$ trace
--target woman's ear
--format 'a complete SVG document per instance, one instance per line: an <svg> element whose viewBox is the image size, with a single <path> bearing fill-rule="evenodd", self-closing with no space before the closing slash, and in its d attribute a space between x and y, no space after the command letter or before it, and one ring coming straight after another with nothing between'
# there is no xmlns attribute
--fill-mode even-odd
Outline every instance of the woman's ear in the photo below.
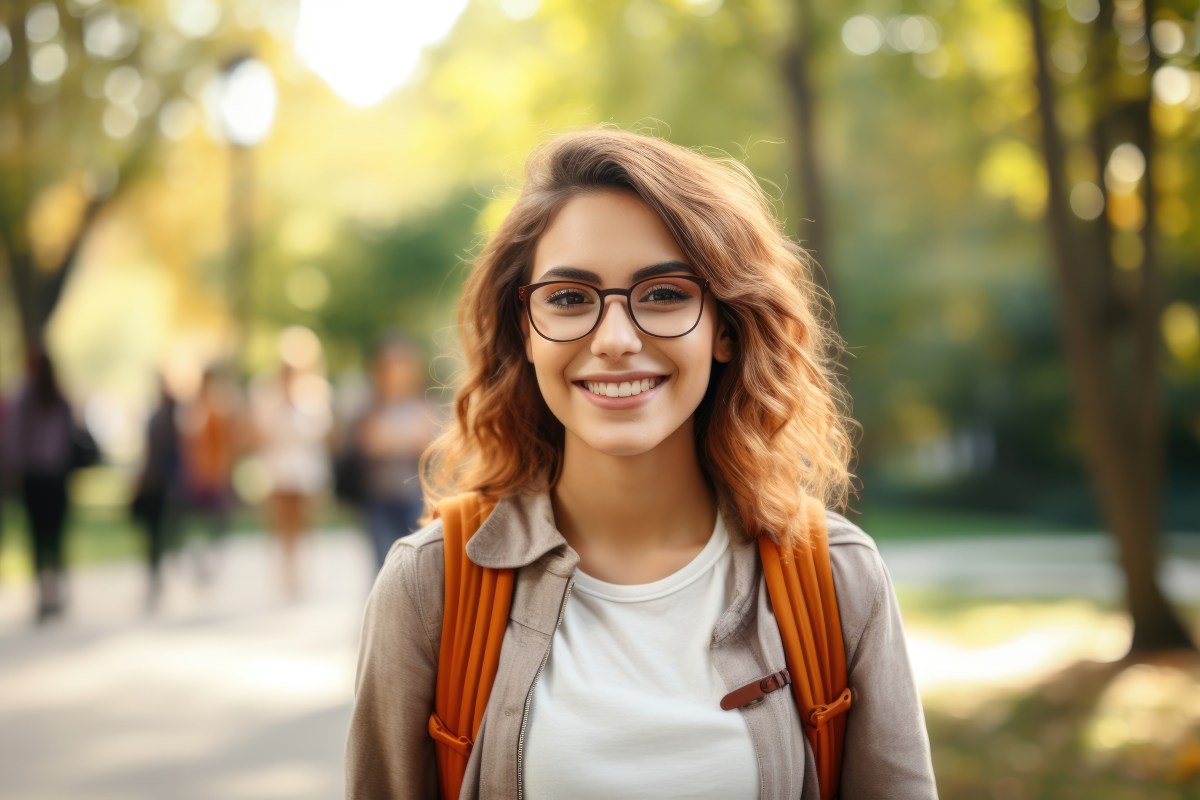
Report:
<svg viewBox="0 0 1200 800"><path fill-rule="evenodd" d="M731 327L722 315L719 321L715 333L715 338L713 350L713 358L720 363L729 363L733 358L736 352L736 340Z"/></svg>

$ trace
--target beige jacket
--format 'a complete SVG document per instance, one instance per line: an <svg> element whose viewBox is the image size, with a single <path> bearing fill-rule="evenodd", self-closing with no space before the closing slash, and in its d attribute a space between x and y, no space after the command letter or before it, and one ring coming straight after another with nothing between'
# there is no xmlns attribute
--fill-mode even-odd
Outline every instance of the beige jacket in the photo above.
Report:
<svg viewBox="0 0 1200 800"><path fill-rule="evenodd" d="M426 731L434 695L443 605L443 541L440 523L436 522L395 544L377 580L366 610L346 762L347 799L437 798L434 746ZM828 513L831 557L844 635L853 708L848 712L841 799L923 800L937 797L925 724L907 656L901 620L890 579L871 538L839 514ZM535 683L550 653L551 641L569 597L578 557L555 527L548 494L503 499L467 546L469 558L484 567L517 569L514 595L497 676L480 732L469 762L460 798L520 799L524 740ZM759 566L756 547L744 539L733 514L725 514L733 544L735 596L712 633L712 659L730 691L785 667L784 653ZM758 760L761 799L819 799L812 755L789 690L770 692L761 703L734 711L744 716Z"/></svg>

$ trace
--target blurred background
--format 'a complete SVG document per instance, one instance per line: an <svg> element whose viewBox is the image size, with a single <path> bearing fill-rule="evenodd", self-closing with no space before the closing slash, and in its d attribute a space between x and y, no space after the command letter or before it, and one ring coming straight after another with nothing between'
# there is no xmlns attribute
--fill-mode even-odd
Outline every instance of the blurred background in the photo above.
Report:
<svg viewBox="0 0 1200 800"><path fill-rule="evenodd" d="M414 458L438 427L456 372L454 306L472 254L512 205L527 152L554 131L610 123L737 156L761 178L786 229L813 250L834 298L861 435L854 519L877 538L898 586L929 723L944 798L1200 798L1200 339L1200 11L1195 0L575 0L151 0L7 1L0 12L0 436L6 482L0 519L0 787L7 798L336 798L361 611L382 548L409 528L419 499Z"/></svg>

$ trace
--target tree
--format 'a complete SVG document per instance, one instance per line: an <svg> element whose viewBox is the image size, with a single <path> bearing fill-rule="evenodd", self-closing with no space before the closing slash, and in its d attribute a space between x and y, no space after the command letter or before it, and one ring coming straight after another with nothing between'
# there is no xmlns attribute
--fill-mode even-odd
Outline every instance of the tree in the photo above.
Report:
<svg viewBox="0 0 1200 800"><path fill-rule="evenodd" d="M1090 127L1081 141L1067 142L1058 122L1060 90L1051 65L1049 38L1041 0L1028 0L1041 122L1041 138L1048 190L1046 217L1061 310L1061 326L1093 485L1117 546L1133 625L1132 652L1194 646L1190 635L1168 603L1158 583L1164 466L1164 398L1159 321L1164 308L1163 279L1156 246L1155 139L1151 121L1151 77L1161 62L1150 47L1139 75L1121 66L1117 51L1121 29L1140 26L1143 38L1154 15L1152 0L1143 0L1139 15L1119 14L1111 2L1103 2L1093 33ZM1099 191L1109 212L1089 220L1072 218L1067 169L1068 149L1090 148L1096 174L1087 185ZM1113 158L1140 159L1144 167L1111 177ZM1141 210L1128 216L1122 205ZM1076 193L1077 206L1086 200Z"/></svg>
<svg viewBox="0 0 1200 800"><path fill-rule="evenodd" d="M0 253L13 289L21 333L27 342L41 342L47 325L79 260L81 249L105 212L154 169L163 130L173 123L159 115L197 117L193 104L182 97L185 76L204 63L205 50L217 41L211 37L221 19L168 19L158 3L19 2L5 5L0 30L10 45L0 73Z"/></svg>
<svg viewBox="0 0 1200 800"><path fill-rule="evenodd" d="M802 214L806 221L806 231L798 234L817 261L813 276L829 299L834 295L833 280L828 270L829 251L827 246L829 223L824 178L820 165L820 146L817 140L817 97L813 72L814 50L817 40L817 22L812 0L796 0L792 39L783 47L781 66L791 111L795 140L793 148L795 170L800 183L800 192L803 197ZM828 310L833 318L836 307Z"/></svg>

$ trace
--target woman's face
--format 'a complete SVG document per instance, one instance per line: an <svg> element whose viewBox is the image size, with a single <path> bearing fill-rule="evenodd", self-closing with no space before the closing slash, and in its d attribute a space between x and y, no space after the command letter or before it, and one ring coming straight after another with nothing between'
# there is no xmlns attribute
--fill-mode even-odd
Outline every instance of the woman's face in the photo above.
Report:
<svg viewBox="0 0 1200 800"><path fill-rule="evenodd" d="M635 456L650 452L672 436L691 436L691 420L708 387L713 360L728 362L733 351L718 319L715 299L706 294L700 321L692 332L678 338L666 339L647 335L632 323L624 297L606 297L598 326L584 338L564 343L549 341L529 326L528 316L522 316L527 358L534 367L540 390L550 410L565 427L569 446L584 445L587 449L611 456ZM605 190L576 196L562 207L536 244L531 284L561 278L590 284L600 289L629 288L650 267L661 267L665 274L695 274L668 230L656 213L632 192ZM639 381L640 394L610 398L608 384L633 383Z"/></svg>

